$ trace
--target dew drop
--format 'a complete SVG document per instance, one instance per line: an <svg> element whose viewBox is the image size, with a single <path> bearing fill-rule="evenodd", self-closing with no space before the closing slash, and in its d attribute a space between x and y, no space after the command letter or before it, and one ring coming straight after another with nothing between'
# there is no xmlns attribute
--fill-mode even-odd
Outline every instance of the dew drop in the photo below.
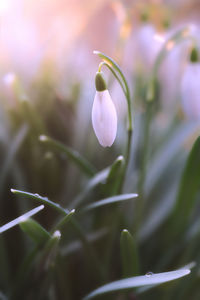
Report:
<svg viewBox="0 0 200 300"><path fill-rule="evenodd" d="M153 272L148 272L144 275L147 277L151 277L153 274Z"/></svg>
<svg viewBox="0 0 200 300"><path fill-rule="evenodd" d="M39 197L41 196L37 193L33 194L37 197Z"/></svg>

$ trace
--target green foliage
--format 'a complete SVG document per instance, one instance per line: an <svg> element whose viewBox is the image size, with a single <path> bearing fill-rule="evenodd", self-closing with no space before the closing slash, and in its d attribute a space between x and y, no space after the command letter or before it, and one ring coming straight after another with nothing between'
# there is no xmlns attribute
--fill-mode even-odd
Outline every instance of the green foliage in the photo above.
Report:
<svg viewBox="0 0 200 300"><path fill-rule="evenodd" d="M37 244L43 244L51 237L50 235L39 223L34 220L30 218L20 223L20 227L33 241Z"/></svg>
<svg viewBox="0 0 200 300"><path fill-rule="evenodd" d="M124 229L121 233L120 244L121 257L122 261L123 275L125 277L131 277L139 274L139 262L138 251L136 246L136 242L131 235L128 230Z"/></svg>
<svg viewBox="0 0 200 300"><path fill-rule="evenodd" d="M188 224L189 218L192 212L196 205L195 201L200 190L200 169L196 166L200 166L200 137L198 137L193 146L188 156L182 175L180 182L177 196L174 208L171 219L170 218L171 227L169 226L175 236L181 231L185 229Z"/></svg>

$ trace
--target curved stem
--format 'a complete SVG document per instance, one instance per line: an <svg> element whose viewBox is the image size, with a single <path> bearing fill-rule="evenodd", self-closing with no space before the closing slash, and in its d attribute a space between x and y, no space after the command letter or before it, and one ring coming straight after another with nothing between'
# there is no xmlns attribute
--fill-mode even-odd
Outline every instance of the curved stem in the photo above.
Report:
<svg viewBox="0 0 200 300"><path fill-rule="evenodd" d="M124 84L123 92L124 92L127 101L128 111L128 131L132 131L133 130L132 123L132 111L131 106L130 91L125 77L122 71L118 65L114 60L103 53L98 51L94 51L93 53L98 55L103 61L110 70L112 69L112 71L111 71L119 82L121 82L121 80L119 80L119 76L117 75L116 77L116 74L113 69L115 69L119 74ZM98 67L102 68L101 67L102 65ZM121 83L120 84L122 87Z"/></svg>
<svg viewBox="0 0 200 300"><path fill-rule="evenodd" d="M127 128L128 135L126 151L125 156L125 163L124 167L122 171L119 188L119 191L123 190L122 189L129 161L131 149L132 135L133 128L131 100L129 87L125 77L122 71L116 62L112 59L106 55L98 51L94 51L94 54L96 54L104 61L100 63L98 70L100 73L102 66L104 66L105 65L112 73L119 83L125 96L127 102L128 118L128 130Z"/></svg>
<svg viewBox="0 0 200 300"><path fill-rule="evenodd" d="M119 83L124 93L125 97L127 97L125 88L122 82L117 74L108 63L104 62L101 62L99 65L98 72L101 72L102 65L103 66L105 65L112 73Z"/></svg>

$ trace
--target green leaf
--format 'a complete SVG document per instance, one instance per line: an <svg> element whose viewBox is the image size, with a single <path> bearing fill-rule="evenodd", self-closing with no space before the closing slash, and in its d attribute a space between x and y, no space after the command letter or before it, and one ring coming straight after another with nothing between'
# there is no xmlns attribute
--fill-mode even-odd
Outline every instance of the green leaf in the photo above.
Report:
<svg viewBox="0 0 200 300"><path fill-rule="evenodd" d="M178 269L180 270L173 271L154 274L147 274L143 276L138 276L120 280L112 282L98 288L82 299L84 300L88 300L101 295L117 291L130 289L143 286L152 285L156 285L171 281L180 278L189 274L190 274L190 270L188 269Z"/></svg>
<svg viewBox="0 0 200 300"><path fill-rule="evenodd" d="M107 193L107 195L111 195L111 196L116 194L118 190L120 184L121 174L122 169L124 162L124 157L120 155L114 162L110 168L110 170L107 178L106 183L104 188Z"/></svg>
<svg viewBox="0 0 200 300"><path fill-rule="evenodd" d="M41 135L39 138L40 141L48 146L54 147L57 150L66 154L69 160L73 162L80 170L88 176L90 177L94 175L96 171L94 167L92 166L90 162L89 162L76 151L51 138L44 135Z"/></svg>
<svg viewBox="0 0 200 300"><path fill-rule="evenodd" d="M69 213L70 212L66 209L65 209L58 204L49 200L47 197L43 197L38 194L35 194L27 192L21 191L22 190L11 189L11 192L15 194L29 198L36 200L53 208L59 212L65 215Z"/></svg>
<svg viewBox="0 0 200 300"><path fill-rule="evenodd" d="M2 233L15 226L26 220L40 211L44 208L44 205L41 205L31 210L17 218L6 224L0 227L0 233Z"/></svg>
<svg viewBox="0 0 200 300"><path fill-rule="evenodd" d="M71 254L73 254L77 251L78 251L83 247L83 243L81 243L81 241L77 239L64 246L64 247L60 249L61 254L64 256ZM108 234L108 230L105 228L103 228L99 230L91 233L87 234L86 239L88 242L89 243L95 243L93 242L97 241L102 238L107 234Z"/></svg>
<svg viewBox="0 0 200 300"><path fill-rule="evenodd" d="M132 236L129 232L128 230L124 229L121 233L120 243L120 247L122 263L123 273L123 277L130 277L136 275L138 275L139 271L139 262L137 250L135 241Z"/></svg>
<svg viewBox="0 0 200 300"><path fill-rule="evenodd" d="M189 218L193 209L194 209L196 197L200 189L200 137L198 137L193 146L189 154L182 176L180 183L178 192L174 209L172 213L171 220L170 218L171 229L173 228L172 234L174 235L184 228L187 224Z"/></svg>
<svg viewBox="0 0 200 300"><path fill-rule="evenodd" d="M47 242L45 246L45 247L41 253L41 262L44 262L45 266L44 265L44 269L48 269L50 265L55 258L57 254L58 246L59 243L61 238L61 234L59 230L56 230L52 235L50 239Z"/></svg>
<svg viewBox="0 0 200 300"><path fill-rule="evenodd" d="M12 166L17 153L21 146L27 134L28 130L28 126L26 124L22 126L21 126L16 135L11 142L11 144L9 145L7 154L1 166L0 181L0 194L1 194L5 184L6 176L7 176L9 171Z"/></svg>
<svg viewBox="0 0 200 300"><path fill-rule="evenodd" d="M175 129L173 129L173 133L169 140L168 138L163 145L162 144L161 148L156 154L148 163L147 170L148 168L148 175L146 179L145 187L145 194L148 195L158 182L160 178L164 176L163 174L165 173L170 164L172 164L174 159L178 156L180 156L180 152L182 151L183 146L189 138L193 136L198 129L199 125L196 123L189 123L182 125Z"/></svg>
<svg viewBox="0 0 200 300"><path fill-rule="evenodd" d="M86 197L95 187L102 183L104 183L107 178L108 174L109 174L110 168L108 167L97 173L96 174L94 177L89 180L84 189L72 202L70 205L71 208L76 208Z"/></svg>
<svg viewBox="0 0 200 300"><path fill-rule="evenodd" d="M60 222L55 226L54 231L57 230L61 230L61 228L65 226L70 220L73 215L74 215L75 211L75 209L74 209L70 211L66 216L62 218Z"/></svg>
<svg viewBox="0 0 200 300"><path fill-rule="evenodd" d="M34 220L30 218L30 219L25 220L23 221L19 224L21 229L37 244L43 244L47 241L48 241L51 236L39 223Z"/></svg>
<svg viewBox="0 0 200 300"><path fill-rule="evenodd" d="M11 189L12 192L16 194L30 198L46 204L47 205L53 208L59 212L65 215L65 216L69 214L69 212L68 210L63 208L58 204L51 201L48 198L44 197L39 196L41 195L25 192L18 190ZM90 260L93 260L94 264L98 269L98 265L101 269L101 265L99 265L95 256L95 254L91 248L86 238L81 226L78 223L75 219L76 218L70 218L71 223L72 225L79 235L86 249L90 256ZM60 234L60 233L57 229L56 232Z"/></svg>
<svg viewBox="0 0 200 300"><path fill-rule="evenodd" d="M150 285L152 286L145 286L138 288L136 292L137 294L137 295L145 292L149 290L150 290L156 286L154 285ZM189 269L191 272L191 268L192 269L196 266L196 262L190 262L192 263L187 263L189 264L185 265L179 269ZM170 299L169 297L168 299Z"/></svg>
<svg viewBox="0 0 200 300"><path fill-rule="evenodd" d="M106 205L127 200L130 200L137 197L139 195L131 193L129 194L125 194L114 196L97 201L90 204L82 208L82 211L88 211L95 208Z"/></svg>

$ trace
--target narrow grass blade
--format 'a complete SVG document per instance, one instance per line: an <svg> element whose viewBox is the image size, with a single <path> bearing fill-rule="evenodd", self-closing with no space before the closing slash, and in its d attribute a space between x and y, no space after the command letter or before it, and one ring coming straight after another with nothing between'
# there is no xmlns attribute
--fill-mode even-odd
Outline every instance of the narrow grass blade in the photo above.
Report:
<svg viewBox="0 0 200 300"><path fill-rule="evenodd" d="M141 294L149 290L150 290L156 286L157 285L151 285L149 286L144 286L137 289L136 294L138 294L136 295ZM196 263L195 262L192 262L188 263L189 264L183 266L180 268L178 269L185 269L183 270L187 269L191 270L192 269L196 266Z"/></svg>
<svg viewBox="0 0 200 300"><path fill-rule="evenodd" d="M12 141L8 148L9 149L3 163L1 167L0 180L0 194L1 194L4 187L5 180L12 165L16 155L26 136L28 131L28 127L26 124L21 127Z"/></svg>
<svg viewBox="0 0 200 300"><path fill-rule="evenodd" d="M48 270L47 269L51 266L50 265L55 258L57 254L58 246L59 243L61 238L61 235L60 231L56 230L52 235L51 237L46 244L45 247L41 253L41 263L44 263L44 269Z"/></svg>
<svg viewBox="0 0 200 300"><path fill-rule="evenodd" d="M96 174L94 177L89 180L84 189L72 202L70 206L70 208L77 208L81 203L93 189L97 186L102 183L105 183L106 180L110 170L110 168L107 168L97 173Z"/></svg>
<svg viewBox="0 0 200 300"><path fill-rule="evenodd" d="M23 221L19 224L21 229L38 245L43 244L49 240L51 236L39 223L34 220L30 218L28 219Z"/></svg>
<svg viewBox="0 0 200 300"><path fill-rule="evenodd" d="M94 175L96 171L94 167L92 166L90 162L89 162L76 151L51 138L44 135L41 135L39 138L40 141L48 146L50 146L57 150L66 154L70 161L71 161L84 173L88 176L90 177Z"/></svg>
<svg viewBox="0 0 200 300"><path fill-rule="evenodd" d="M27 192L21 191L22 190L11 189L11 192L15 194L29 198L36 200L53 208L59 212L65 215L69 213L69 211L68 210L63 208L58 204L49 200L47 197L43 197L38 194L35 194Z"/></svg>
<svg viewBox="0 0 200 300"><path fill-rule="evenodd" d="M182 125L177 128L173 130L173 133L171 137L170 135L170 139L167 139L165 143L164 143L159 151L156 155L149 163L147 167L148 169L148 175L146 179L147 179L144 187L145 189L145 194L148 195L155 186L159 180L163 175L165 171L177 156L180 156L181 150L184 144L191 136L195 134L199 127L199 123L194 122L196 123L185 124L184 126Z"/></svg>
<svg viewBox="0 0 200 300"><path fill-rule="evenodd" d="M11 189L12 192L19 195L24 196L29 198L34 199L47 205L53 208L59 212L65 215L69 215L69 211L63 208L58 204L51 201L48 198L44 197L39 196L41 195L35 194L34 194L17 190ZM87 249L87 253L90 253L90 259L93 259L95 265L98 265L95 255L89 244L81 227L78 223L74 218L70 218L71 223L74 228L78 233L86 249ZM57 229L56 232L59 232ZM102 267L99 264L100 268Z"/></svg>
<svg viewBox="0 0 200 300"><path fill-rule="evenodd" d="M63 256L66 256L70 254L73 254L79 250L82 249L83 245L80 240L75 240L60 249ZM95 243L93 242L97 241L103 237L107 234L108 234L108 230L105 228L103 228L99 230L98 231L87 234L86 238L89 243Z"/></svg>
<svg viewBox="0 0 200 300"><path fill-rule="evenodd" d="M44 208L44 205L41 205L31 210L17 218L6 224L0 227L0 233L2 233L15 226L26 220L40 211Z"/></svg>
<svg viewBox="0 0 200 300"><path fill-rule="evenodd" d="M195 202L197 194L200 190L200 167L199 169L200 163L200 137L198 137L193 146L190 152L184 169L180 183L177 197L175 205L170 222L171 225L173 229L172 235L173 233L174 235L185 227L187 224L187 222L195 205Z"/></svg>
<svg viewBox="0 0 200 300"><path fill-rule="evenodd" d="M124 158L123 156L119 156L114 162L110 168L110 170L106 181L105 188L104 188L108 196L110 196L115 195L118 191L120 184L121 175L122 167L124 163Z"/></svg>
<svg viewBox="0 0 200 300"><path fill-rule="evenodd" d="M86 206L81 210L86 211L88 211L95 208L106 205L112 204L118 202L124 201L126 200L130 200L135 198L139 195L135 194L131 193L132 194L125 194L114 196L97 201L90 204Z"/></svg>
<svg viewBox="0 0 200 300"><path fill-rule="evenodd" d="M191 273L189 269L178 269L180 270L173 271L154 274L147 274L143 276L138 276L130 278L120 280L109 283L95 290L85 297L84 296L83 300L88 300L101 295L117 291L130 289L143 286L152 285L156 285L171 281L185 276Z"/></svg>
<svg viewBox="0 0 200 300"><path fill-rule="evenodd" d="M138 275L139 271L139 263L138 254L135 241L129 231L125 229L121 232L120 245L120 249L122 262L123 276L124 277L130 277L136 275Z"/></svg>
<svg viewBox="0 0 200 300"><path fill-rule="evenodd" d="M139 238L140 242L145 242L143 241L151 236L149 235L153 235L158 228L165 222L171 213L174 203L174 199L176 195L176 192L177 182L175 179L169 190L166 194L162 196L162 200L158 201L154 204L152 206L150 214L146 216L143 222L140 227L139 232Z"/></svg>
<svg viewBox="0 0 200 300"><path fill-rule="evenodd" d="M55 226L54 231L59 230L60 230L69 222L71 218L74 214L75 213L75 209L74 209L70 211L66 216L62 218L60 222Z"/></svg>

